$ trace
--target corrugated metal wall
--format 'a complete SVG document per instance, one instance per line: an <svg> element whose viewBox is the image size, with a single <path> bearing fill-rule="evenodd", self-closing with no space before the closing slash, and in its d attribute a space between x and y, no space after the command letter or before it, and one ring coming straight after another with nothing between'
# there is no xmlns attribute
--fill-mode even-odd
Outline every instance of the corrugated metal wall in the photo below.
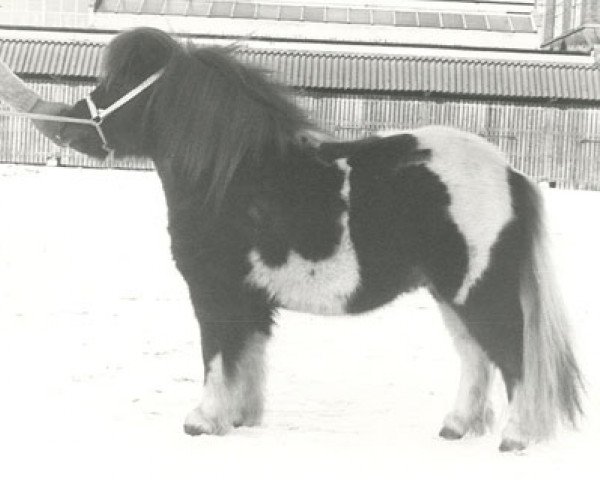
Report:
<svg viewBox="0 0 600 480"><path fill-rule="evenodd" d="M600 190L600 107L579 105L518 103L514 102L413 97L385 94L353 94L324 91L306 91L298 99L299 103L309 111L317 122L343 139L352 139L384 129L407 129L429 124L451 125L480 134L501 147L514 167L540 181L552 181L562 188L591 189ZM143 159L127 159L111 165L56 146L37 133L28 120L0 116L0 162L35 164L45 164L59 158L62 165L89 167L110 167L138 169L152 169L151 162ZM72 103L82 98L91 87L90 83L30 81L30 85L45 98Z"/></svg>
<svg viewBox="0 0 600 480"><path fill-rule="evenodd" d="M558 187L564 188L600 190L600 107L579 105L518 103L503 101L492 101L457 99L442 99L385 95L332 94L328 92L307 92L299 101L322 126L344 139L352 139L384 129L408 129L431 124L440 124L453 126L479 134L496 144L506 153L512 166L539 181L555 182Z"/></svg>
<svg viewBox="0 0 600 480"><path fill-rule="evenodd" d="M523 99L599 102L600 97L600 65L588 64L589 56L566 57L572 61L558 63L544 59L544 55L524 55L521 60L460 58L402 54L368 54L357 52L325 52L240 48L233 55L242 62L260 66L273 74L274 78L293 88L312 90L343 91L347 93L376 92L387 94L465 96ZM100 73L100 59L105 43L65 41L10 39L0 38L0 58L17 74L26 76L39 75L54 75L63 78L96 78ZM573 63L576 57L581 63Z"/></svg>

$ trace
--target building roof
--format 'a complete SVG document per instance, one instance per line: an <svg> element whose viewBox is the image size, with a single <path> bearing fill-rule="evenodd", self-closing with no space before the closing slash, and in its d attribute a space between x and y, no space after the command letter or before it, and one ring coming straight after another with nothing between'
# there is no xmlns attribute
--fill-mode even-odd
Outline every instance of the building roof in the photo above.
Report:
<svg viewBox="0 0 600 480"><path fill-rule="evenodd" d="M365 6L354 0L354 5L347 6L339 2L327 2L323 0L292 0L279 2L271 0L242 1L171 0L101 0L89 17L87 28L120 30L136 25L146 25L180 33L199 33L215 36L232 35L249 38L298 40L305 41L370 43L384 45L421 45L459 47L510 48L522 50L539 48L540 40L530 6L515 5L511 2L493 2L494 8L482 8L480 3L446 2L405 1L394 4L390 1L388 6Z"/></svg>
<svg viewBox="0 0 600 480"><path fill-rule="evenodd" d="M195 0L98 0L94 3L83 0L72 1L20 2L13 0L0 10L0 27L13 30L20 27L27 29L76 29L80 31L115 32L137 26L151 26L182 34L201 34L215 38L231 37L297 41L342 42L361 44L493 48L507 48L519 50L537 49L541 44L532 12L532 0L491 1L487 3L482 1L406 0L398 3L393 0L378 0L369 3L384 3L388 6L366 6L359 0L342 0L328 2L324 0L267 0L217 1ZM341 2L355 3L348 7Z"/></svg>
<svg viewBox="0 0 600 480"><path fill-rule="evenodd" d="M96 13L119 13L149 15L165 15L255 20L265 20L328 23L340 23L350 25L361 25L438 28L508 32L534 32L536 29L531 15L518 12L512 14L422 10L416 11L405 8L368 7L357 5L349 6L318 4L302 5L301 0L295 5L291 3L280 4L265 2L248 2L228 1L209 2L202 0L181 1L163 0L105 0L97 2Z"/></svg>
<svg viewBox="0 0 600 480"><path fill-rule="evenodd" d="M243 61L261 65L271 71L278 79L295 88L320 89L351 92L365 91L387 93L423 94L521 99L583 101L600 102L600 65L550 63L538 61L517 61L449 58L408 55L368 55L357 53L328 53L265 49L239 49L235 54ZM88 79L98 76L102 43L44 41L20 39L0 39L0 58L20 75L56 76Z"/></svg>

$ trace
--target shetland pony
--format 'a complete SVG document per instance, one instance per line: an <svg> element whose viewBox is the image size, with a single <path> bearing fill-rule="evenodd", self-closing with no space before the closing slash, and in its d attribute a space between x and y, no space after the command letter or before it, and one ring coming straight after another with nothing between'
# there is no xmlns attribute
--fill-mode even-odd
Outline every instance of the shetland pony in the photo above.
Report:
<svg viewBox="0 0 600 480"><path fill-rule="evenodd" d="M226 48L183 46L162 31L142 27L117 35L106 48L102 75L96 90L65 113L71 117L97 120L97 126L66 124L61 137L79 151L102 158L110 148L117 156L136 155L152 158L165 192L173 258L187 285L200 328L205 377L201 403L184 420L187 434L222 434L234 427L258 425L264 412L265 348L271 332L274 311L279 307L326 315L349 314L370 311L418 287L427 287L437 302L461 358L461 373L456 402L443 421L440 436L456 440L470 433L483 433L489 415L488 395L494 369L500 369L509 401L509 416L502 435L500 450L521 450L530 442L550 437L559 421L574 424L581 410L582 382L569 339L566 315L552 276L542 218L543 202L535 185L508 166L501 152L478 136L450 128L434 126L376 136L353 142L315 141L316 128L290 98L287 91L257 69L238 62Z"/></svg>

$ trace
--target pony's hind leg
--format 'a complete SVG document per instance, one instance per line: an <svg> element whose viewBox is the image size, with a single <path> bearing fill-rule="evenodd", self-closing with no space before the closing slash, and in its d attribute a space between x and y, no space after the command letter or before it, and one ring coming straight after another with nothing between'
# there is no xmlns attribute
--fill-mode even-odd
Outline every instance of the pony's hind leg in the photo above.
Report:
<svg viewBox="0 0 600 480"><path fill-rule="evenodd" d="M488 401L488 395L492 384L494 369L486 354L469 333L459 315L448 305L440 302L440 309L446 326L452 337L460 358L461 370L458 392L453 409L446 416L439 436L449 440L460 439L468 433L483 435L493 422L493 411Z"/></svg>
<svg viewBox="0 0 600 480"><path fill-rule="evenodd" d="M204 367L204 383L200 404L187 415L184 424L184 431L190 435L211 434L225 435L233 427L257 425L261 422L264 408L265 359L266 344L270 335L271 313L267 306L244 303L239 305L221 304L218 308L210 302L201 302L192 294L193 303L200 324Z"/></svg>

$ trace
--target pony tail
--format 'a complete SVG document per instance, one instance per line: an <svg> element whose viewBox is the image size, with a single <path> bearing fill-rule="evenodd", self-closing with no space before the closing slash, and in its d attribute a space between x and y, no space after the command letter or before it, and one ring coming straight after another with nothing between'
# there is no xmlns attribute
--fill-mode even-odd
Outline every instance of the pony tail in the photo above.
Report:
<svg viewBox="0 0 600 480"><path fill-rule="evenodd" d="M524 411L520 412L533 439L543 439L552 436L559 422L575 427L579 416L583 414L582 405L583 380L572 349L567 312L555 278L544 218L543 198L535 185L521 177L526 184L527 191L525 208L529 210L529 221L533 220L528 227L530 238L530 253L522 264L520 286L521 303L524 321L523 342L523 374L521 407Z"/></svg>

